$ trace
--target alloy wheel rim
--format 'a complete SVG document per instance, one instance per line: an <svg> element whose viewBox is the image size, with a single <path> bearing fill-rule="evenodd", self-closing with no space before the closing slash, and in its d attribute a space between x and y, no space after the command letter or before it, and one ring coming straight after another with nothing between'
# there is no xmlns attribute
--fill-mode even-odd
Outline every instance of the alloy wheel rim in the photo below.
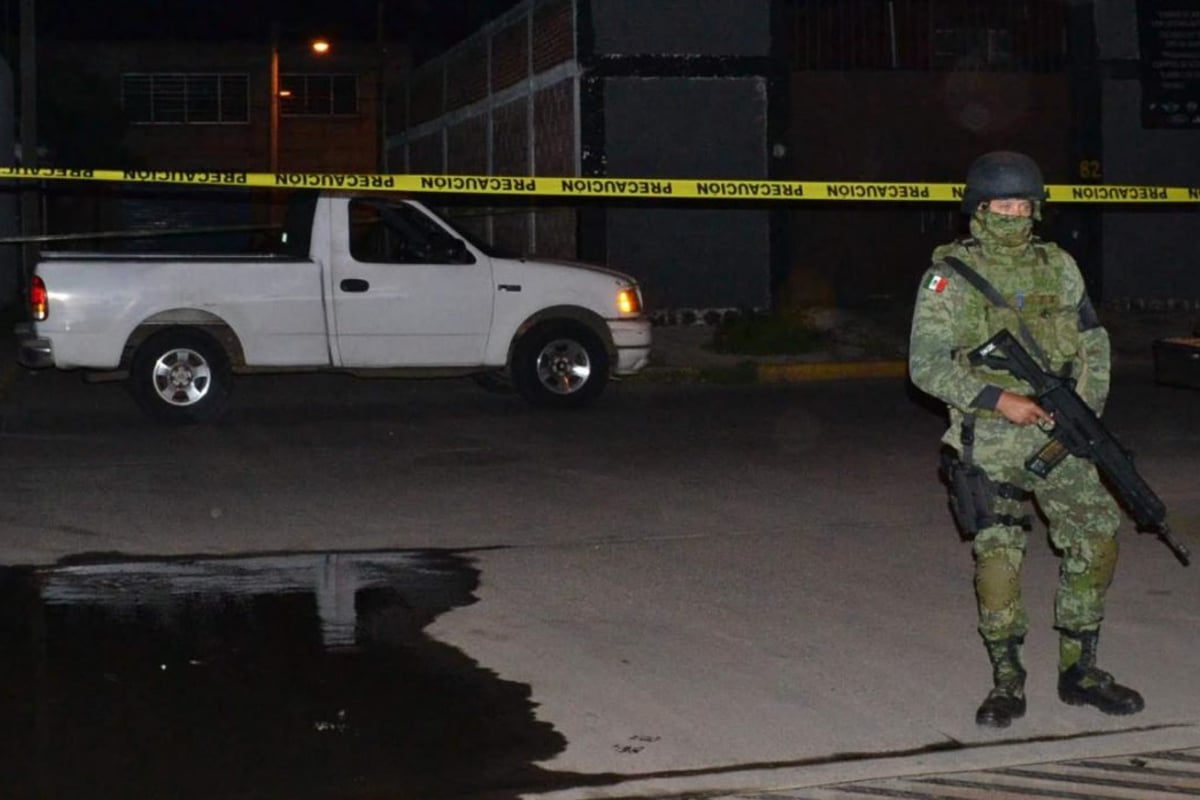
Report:
<svg viewBox="0 0 1200 800"><path fill-rule="evenodd" d="M588 350L578 342L570 339L558 339L547 343L539 353L536 363L538 379L545 388L557 395L570 395L580 390L589 381L592 365Z"/></svg>
<svg viewBox="0 0 1200 800"><path fill-rule="evenodd" d="M153 386L158 397L170 405L183 407L193 405L203 400L211 388L212 376L210 365L200 353L188 348L175 348L163 354L155 363L152 375Z"/></svg>

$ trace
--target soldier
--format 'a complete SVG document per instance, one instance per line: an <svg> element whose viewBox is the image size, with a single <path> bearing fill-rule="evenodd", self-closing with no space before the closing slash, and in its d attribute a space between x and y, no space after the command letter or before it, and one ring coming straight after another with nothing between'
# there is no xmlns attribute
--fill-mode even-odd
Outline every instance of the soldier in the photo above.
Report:
<svg viewBox="0 0 1200 800"><path fill-rule="evenodd" d="M1074 377L1077 392L1099 414L1107 398L1110 376L1110 342L1090 302L1076 263L1064 250L1031 234L1047 194L1040 169L1032 159L1019 153L1000 151L981 156L969 167L962 209L970 218L970 237L936 248L917 294L911 332L909 366L913 384L948 405L950 425L942 441L953 451L950 462L961 475L981 473L989 506L977 516L973 546L979 626L993 669L994 685L975 715L979 726L1005 727L1025 713L1025 669L1020 658L1028 620L1021 598L1020 573L1031 517L1022 515L1023 503L1033 495L1049 523L1049 535L1061 558L1054 614L1060 635L1058 691L1061 701L1074 705L1091 705L1108 714L1130 714L1143 710L1143 697L1096 666L1097 643L1106 592L1116 568L1119 512L1090 461L1070 456L1043 479L1025 470L1024 461L1044 444L1054 419L1031 398L1032 389L1003 371L971 366L965 355L1004 328L1019 336L1047 369ZM977 285L979 275L995 289L991 300ZM958 270L963 263L978 275Z"/></svg>

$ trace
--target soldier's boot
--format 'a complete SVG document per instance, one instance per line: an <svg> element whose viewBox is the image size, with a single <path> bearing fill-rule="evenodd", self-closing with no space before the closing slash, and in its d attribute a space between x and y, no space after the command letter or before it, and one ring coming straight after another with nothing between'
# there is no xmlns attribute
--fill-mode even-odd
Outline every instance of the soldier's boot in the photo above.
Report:
<svg viewBox="0 0 1200 800"><path fill-rule="evenodd" d="M1108 715L1125 715L1140 712L1144 707L1143 697L1135 690L1116 682L1112 675L1095 667L1098 631L1070 631L1062 630L1060 641L1060 669L1058 683L1058 695L1063 702L1073 705L1091 705Z"/></svg>
<svg viewBox="0 0 1200 800"><path fill-rule="evenodd" d="M1022 718L1026 711L1025 687L1026 672L1021 663L1020 652L1024 637L1013 637L1007 639L985 642L992 665L994 686L976 712L976 723L981 726L1000 728L1008 727L1014 719Z"/></svg>

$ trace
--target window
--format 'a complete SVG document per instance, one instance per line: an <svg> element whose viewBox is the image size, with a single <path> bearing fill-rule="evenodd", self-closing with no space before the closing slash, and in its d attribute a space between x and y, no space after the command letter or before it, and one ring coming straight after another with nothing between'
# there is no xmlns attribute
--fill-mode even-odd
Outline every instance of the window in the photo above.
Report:
<svg viewBox="0 0 1200 800"><path fill-rule="evenodd" d="M135 124L243 124L248 123L249 79L247 74L156 73L127 73L122 76L122 105L129 120Z"/></svg>
<svg viewBox="0 0 1200 800"><path fill-rule="evenodd" d="M287 116L349 116L358 114L358 80L356 75L336 74L283 74L280 79L280 114Z"/></svg>
<svg viewBox="0 0 1200 800"><path fill-rule="evenodd" d="M1013 37L1010 30L990 28L939 28L934 31L934 47L933 62L936 69L962 69L1005 68L1014 66Z"/></svg>
<svg viewBox="0 0 1200 800"><path fill-rule="evenodd" d="M1073 3L1047 0L780 0L794 68L817 71L874 70L985 71L1055 73L1065 71L1068 54L1068 20ZM1171 0L1182 3L1195 0Z"/></svg>
<svg viewBox="0 0 1200 800"><path fill-rule="evenodd" d="M407 204L368 200L352 200L349 207L350 225L350 253L356 261L367 263L420 263L467 264L474 263L474 258L461 241L419 210Z"/></svg>

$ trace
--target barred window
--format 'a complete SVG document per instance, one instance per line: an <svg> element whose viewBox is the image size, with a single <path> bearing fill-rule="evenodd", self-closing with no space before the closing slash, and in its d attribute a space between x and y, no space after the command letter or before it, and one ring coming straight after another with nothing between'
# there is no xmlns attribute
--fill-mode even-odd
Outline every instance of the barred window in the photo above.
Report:
<svg viewBox="0 0 1200 800"><path fill-rule="evenodd" d="M280 78L280 114L286 116L349 116L358 114L358 79L356 75L344 74L294 74L283 74Z"/></svg>
<svg viewBox="0 0 1200 800"><path fill-rule="evenodd" d="M1015 64L1012 31L1007 29L950 27L935 29L933 40L933 68L942 70L965 69L997 69L1012 68Z"/></svg>
<svg viewBox="0 0 1200 800"><path fill-rule="evenodd" d="M166 73L127 73L122 75L121 92L122 106L130 122L134 124L244 124L249 122L249 76L244 74Z"/></svg>
<svg viewBox="0 0 1200 800"><path fill-rule="evenodd" d="M1044 0L780 0L786 15L793 67L800 70L914 70L929 71L978 70L1052 73L1064 71L1067 63L1067 3Z"/></svg>

